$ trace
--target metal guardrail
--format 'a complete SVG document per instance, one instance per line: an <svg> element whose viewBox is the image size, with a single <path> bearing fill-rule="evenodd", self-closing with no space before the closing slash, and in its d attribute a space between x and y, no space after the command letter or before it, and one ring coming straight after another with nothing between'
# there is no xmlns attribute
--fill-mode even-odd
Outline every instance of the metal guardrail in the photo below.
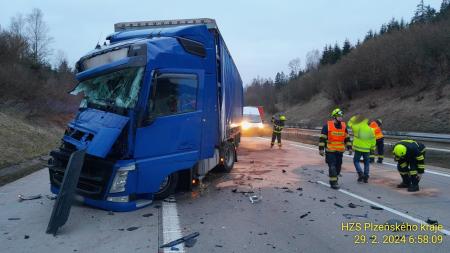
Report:
<svg viewBox="0 0 450 253"><path fill-rule="evenodd" d="M384 134L386 138L397 139L412 139L422 141L427 141L441 143L450 143L450 134L422 133L424 132L411 132L391 131L383 131L383 135ZM315 132L320 133L322 127L306 128L302 127L298 127L294 125L290 125L285 127L284 131L294 131L298 130Z"/></svg>

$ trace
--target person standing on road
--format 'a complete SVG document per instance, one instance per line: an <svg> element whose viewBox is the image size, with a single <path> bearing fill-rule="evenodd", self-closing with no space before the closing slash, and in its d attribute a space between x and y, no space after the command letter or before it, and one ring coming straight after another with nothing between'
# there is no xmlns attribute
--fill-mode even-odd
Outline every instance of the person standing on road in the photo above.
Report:
<svg viewBox="0 0 450 253"><path fill-rule="evenodd" d="M417 142L413 140L403 140L395 144L393 151L394 159L398 162L397 167L400 174L402 178L402 183L396 186L399 188L408 188L408 192L414 192L419 191L419 182L423 173L425 169L425 145L421 143Z"/></svg>
<svg viewBox="0 0 450 253"><path fill-rule="evenodd" d="M281 138L281 133L283 129L285 124L286 118L284 115L280 115L277 120L274 116L272 116L273 130L272 138L271 143L271 148L273 148L275 141L276 138L277 140L279 149L280 148L282 147Z"/></svg>
<svg viewBox="0 0 450 253"><path fill-rule="evenodd" d="M346 148L351 155L351 144L347 128L345 122L342 121L343 117L343 113L338 107L330 113L332 118L323 126L320 137L319 142L319 153L321 156L325 156L325 160L328 165L329 169L329 177L330 187L334 189L339 189L338 179L338 175L340 175L343 154Z"/></svg>
<svg viewBox="0 0 450 253"><path fill-rule="evenodd" d="M355 152L353 159L354 165L358 175L357 181L360 182L368 183L369 175L369 170L370 162L369 158L371 153L375 151L376 142L374 130L368 125L368 119L360 115L356 115L351 118L348 124L352 129L353 135L353 143L352 147ZM360 164L360 160L363 156L364 164L364 173L362 170Z"/></svg>
<svg viewBox="0 0 450 253"><path fill-rule="evenodd" d="M381 125L382 127L382 120L380 119L375 119L377 120L373 120L370 124L370 127L374 129L375 136L376 140L376 149L377 163L383 163L384 155L384 136L382 132ZM370 158L370 162L373 163L375 162L375 154L371 154Z"/></svg>

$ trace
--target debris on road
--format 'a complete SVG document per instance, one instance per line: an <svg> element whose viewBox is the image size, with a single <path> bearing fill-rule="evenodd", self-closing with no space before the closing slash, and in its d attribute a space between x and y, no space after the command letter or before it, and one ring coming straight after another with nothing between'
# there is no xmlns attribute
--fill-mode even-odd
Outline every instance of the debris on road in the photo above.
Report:
<svg viewBox="0 0 450 253"><path fill-rule="evenodd" d="M224 246L217 244L216 243L215 247L220 248L222 248Z"/></svg>
<svg viewBox="0 0 450 253"><path fill-rule="evenodd" d="M231 191L234 193L249 194L251 194L255 192L253 191L238 191L238 189L236 188Z"/></svg>
<svg viewBox="0 0 450 253"><path fill-rule="evenodd" d="M438 223L438 221L437 220L433 220L429 218L428 218L426 222L428 224L433 225L437 225Z"/></svg>
<svg viewBox="0 0 450 253"><path fill-rule="evenodd" d="M29 235L25 235L24 238L25 239L29 239L31 237Z"/></svg>
<svg viewBox="0 0 450 253"><path fill-rule="evenodd" d="M20 202L28 200L33 200L42 198L42 195L41 194L28 196L25 196L21 194L19 194L18 197L18 201Z"/></svg>
<svg viewBox="0 0 450 253"><path fill-rule="evenodd" d="M150 217L154 215L151 213L146 213L148 214L144 214L141 216L146 217Z"/></svg>
<svg viewBox="0 0 450 253"><path fill-rule="evenodd" d="M311 213L309 210L308 212L300 216L300 219L302 219L309 215Z"/></svg>
<svg viewBox="0 0 450 253"><path fill-rule="evenodd" d="M259 177L256 177L252 179L259 180L264 180L264 179Z"/></svg>
<svg viewBox="0 0 450 253"><path fill-rule="evenodd" d="M184 245L188 248L192 248L195 244L197 241L197 239L193 238L190 239L185 241Z"/></svg>
<svg viewBox="0 0 450 253"><path fill-rule="evenodd" d="M7 219L12 221L13 220L19 220L22 218L14 217L13 218L9 218Z"/></svg>
<svg viewBox="0 0 450 253"><path fill-rule="evenodd" d="M55 200L57 197L58 196L52 195L45 195L47 199L51 200Z"/></svg>
<svg viewBox="0 0 450 253"><path fill-rule="evenodd" d="M303 189L304 188L300 187L295 190L299 191L303 191Z"/></svg>
<svg viewBox="0 0 450 253"><path fill-rule="evenodd" d="M293 191L289 189L284 192L288 193L293 193Z"/></svg>
<svg viewBox="0 0 450 253"><path fill-rule="evenodd" d="M321 199L318 201L322 202L326 202L326 200L325 199Z"/></svg>
<svg viewBox="0 0 450 253"><path fill-rule="evenodd" d="M249 199L252 204L256 203L261 201L262 197L263 196L251 195L253 196L249 196Z"/></svg>
<svg viewBox="0 0 450 253"><path fill-rule="evenodd" d="M282 173L286 173L286 170L282 169Z"/></svg>
<svg viewBox="0 0 450 253"><path fill-rule="evenodd" d="M138 227L132 226L134 227L130 227L125 230L129 231L133 231L139 229L139 227Z"/></svg>
<svg viewBox="0 0 450 253"><path fill-rule="evenodd" d="M377 206L371 205L371 207L370 205L371 209L376 210L385 210L382 208Z"/></svg>
<svg viewBox="0 0 450 253"><path fill-rule="evenodd" d="M343 214L344 217L348 219L357 218L368 218L368 213L367 213L364 215L348 214Z"/></svg>
<svg viewBox="0 0 450 253"><path fill-rule="evenodd" d="M345 208L343 206L337 203L334 203L334 205L340 208Z"/></svg>
<svg viewBox="0 0 450 253"><path fill-rule="evenodd" d="M162 246L159 247L162 248L172 247L179 244L195 238L199 236L199 232L195 232L190 234L173 241L170 242L162 245Z"/></svg>
<svg viewBox="0 0 450 253"><path fill-rule="evenodd" d="M355 208L358 206L352 203L350 203L347 205L351 208Z"/></svg>

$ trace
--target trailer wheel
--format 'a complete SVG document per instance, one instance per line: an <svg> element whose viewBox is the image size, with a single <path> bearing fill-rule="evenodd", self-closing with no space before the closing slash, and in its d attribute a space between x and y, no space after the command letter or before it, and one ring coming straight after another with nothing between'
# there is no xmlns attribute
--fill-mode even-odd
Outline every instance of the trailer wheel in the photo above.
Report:
<svg viewBox="0 0 450 253"><path fill-rule="evenodd" d="M175 192L178 182L179 176L177 172L175 172L169 175L170 176L165 177L161 183L159 191L154 194L154 198L158 200L161 200L166 198Z"/></svg>
<svg viewBox="0 0 450 253"><path fill-rule="evenodd" d="M232 169L236 160L236 153L234 144L229 142L223 147L223 154L222 159L223 157L223 163L221 164L221 168L223 172L229 173Z"/></svg>

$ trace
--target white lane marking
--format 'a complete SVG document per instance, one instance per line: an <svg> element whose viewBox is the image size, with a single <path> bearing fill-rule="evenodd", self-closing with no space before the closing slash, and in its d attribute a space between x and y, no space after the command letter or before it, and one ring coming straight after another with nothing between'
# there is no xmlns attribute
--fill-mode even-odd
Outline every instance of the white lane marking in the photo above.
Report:
<svg viewBox="0 0 450 253"><path fill-rule="evenodd" d="M450 178L450 174L436 171L428 169L427 170L426 168L425 173L429 173L432 174L446 177ZM290 143L291 146L299 147L316 151L319 151L317 150L319 149L308 146L298 144L294 144ZM383 164L389 165L395 167L396 169L397 165L395 164L387 162L383 162ZM257 138L265 140L268 140L268 138L258 137ZM343 155L346 157L354 157L346 154Z"/></svg>
<svg viewBox="0 0 450 253"><path fill-rule="evenodd" d="M418 223L423 225L427 225L429 224L424 221L419 219L391 208L365 198L345 190L341 189L338 190L338 191L367 203L384 209L385 210L400 216L416 223ZM450 235L450 231L443 229L438 231L446 235ZM330 185L326 183L321 181L316 182L325 186L330 187Z"/></svg>
<svg viewBox="0 0 450 253"><path fill-rule="evenodd" d="M177 211L176 203L174 197L169 197L169 201L162 201L162 216L163 238L163 244L176 240L182 237L182 235L179 223L179 217ZM173 246L179 250L171 250L171 248L164 248L164 253L171 252L176 252L181 253L185 252L183 243Z"/></svg>

